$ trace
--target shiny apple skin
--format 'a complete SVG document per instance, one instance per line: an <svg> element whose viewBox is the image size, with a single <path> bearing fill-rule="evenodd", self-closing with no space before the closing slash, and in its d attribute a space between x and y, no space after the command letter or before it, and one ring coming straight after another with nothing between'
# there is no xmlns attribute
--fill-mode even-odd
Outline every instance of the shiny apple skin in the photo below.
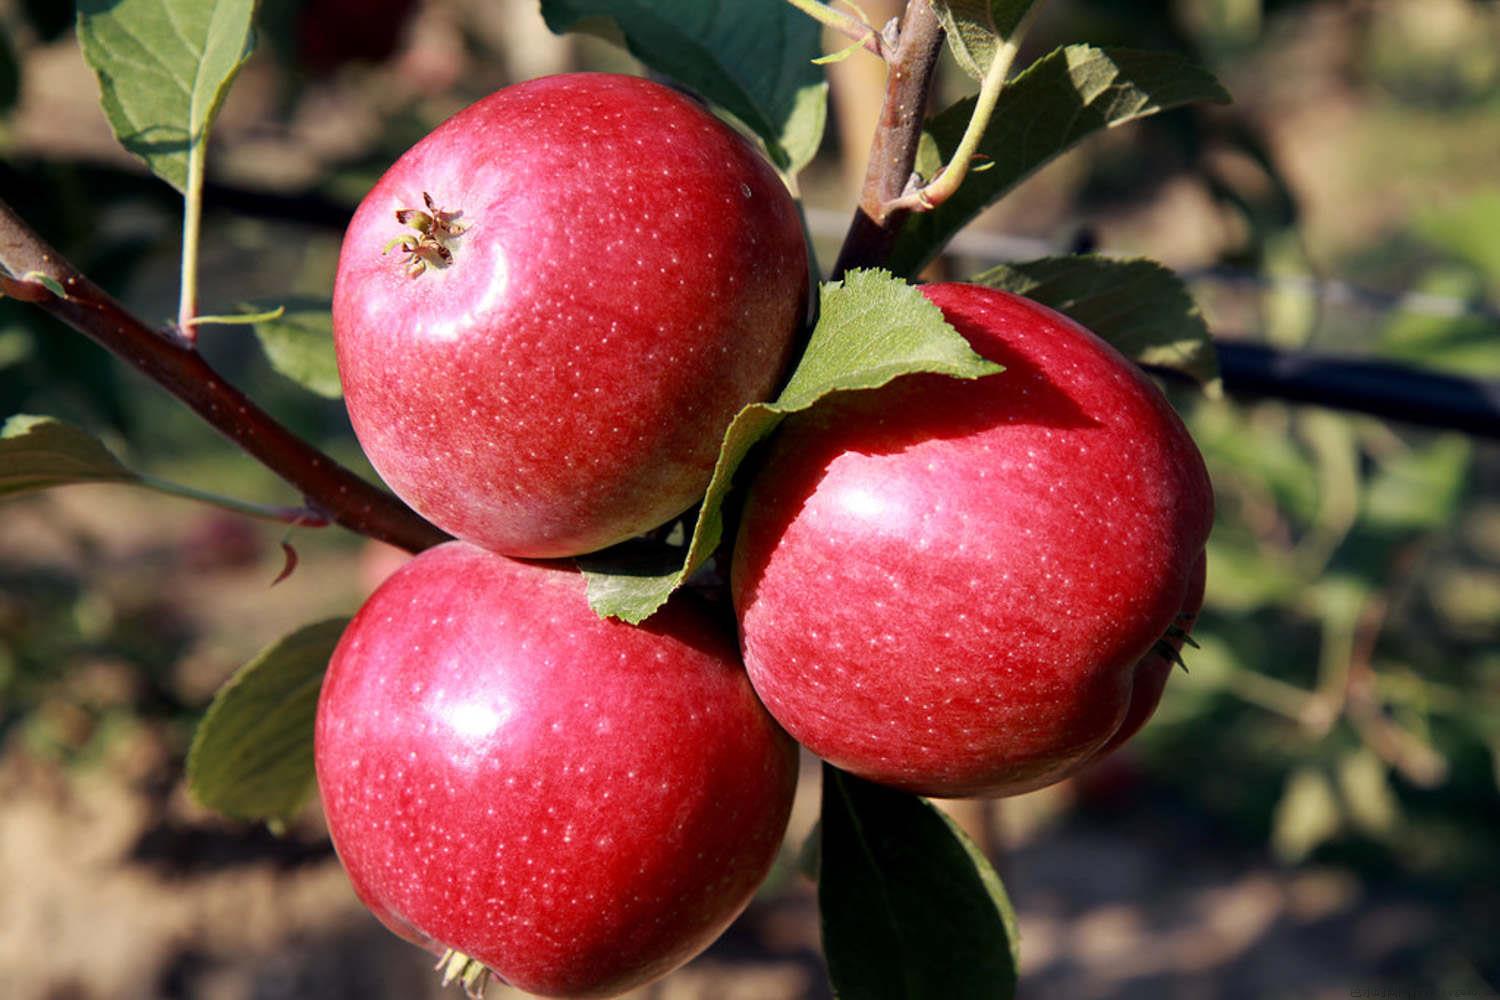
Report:
<svg viewBox="0 0 1500 1000"><path fill-rule="evenodd" d="M732 581L746 666L765 706L795 738L826 761L874 781L933 796L1002 796L1050 785L1102 748L1120 727L1129 710L1138 666L1179 614L1212 523L1212 492L1202 458L1176 414L1154 386L1117 352L1076 323L1027 299L968 284L938 284L922 289L981 355L1007 366L1004 372L971 383L927 375L905 377L880 390L846 395L783 427L747 500L733 562Z"/></svg>
<svg viewBox="0 0 1500 1000"><path fill-rule="evenodd" d="M337 646L320 694L315 745L319 787L332 839L359 899L394 932L433 951L456 948L530 994L609 997L666 974L706 947L740 913L765 876L782 840L796 780L796 748L755 699L730 636L696 606L676 600L640 628L600 619L588 608L581 574L569 568L513 561L459 541L422 553L392 576L364 605Z"/></svg>
<svg viewBox="0 0 1500 1000"><path fill-rule="evenodd" d="M363 199L345 234L335 284L332 316L339 368L352 425L371 463L396 493L431 522L458 537L511 556L554 557L593 551L665 523L698 500L709 479L724 429L741 406L773 393L806 314L808 275L805 241L794 203L778 176L750 145L695 101L653 81L611 74L573 74L542 78L502 89L449 119L402 156ZM415 232L396 220L397 209L424 209L424 192L468 229L447 241L453 260L408 277L409 257L389 241Z"/></svg>

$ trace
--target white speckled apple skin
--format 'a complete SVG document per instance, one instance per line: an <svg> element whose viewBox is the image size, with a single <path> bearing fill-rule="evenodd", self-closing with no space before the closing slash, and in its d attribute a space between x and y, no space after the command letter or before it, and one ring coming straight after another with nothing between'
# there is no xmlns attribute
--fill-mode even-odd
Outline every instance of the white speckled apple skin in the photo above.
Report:
<svg viewBox="0 0 1500 1000"><path fill-rule="evenodd" d="M345 234L334 291L334 334L346 401L355 432L381 478L420 514L454 535L509 555L553 558L595 550L664 523L697 501L706 486L724 429L740 407L773 392L805 317L808 283L805 242L793 201L773 170L748 143L690 98L647 80L610 74L571 74L506 87L452 117L401 157L363 200ZM408 277L406 256L389 241L413 231L395 220L398 208L422 209L424 192L468 229L449 241L453 262Z"/></svg>
<svg viewBox="0 0 1500 1000"><path fill-rule="evenodd" d="M576 570L513 560L455 541L420 554L389 579L362 608L340 641L323 684L316 725L316 764L320 791L333 841L358 896L390 929L434 951L457 948L530 994L610 997L665 974L703 950L739 914L765 876L782 840L796 781L796 748L756 701L730 636L696 606L676 599L642 628L599 619L587 606L582 578Z"/></svg>
<svg viewBox="0 0 1500 1000"><path fill-rule="evenodd" d="M974 382L914 375L875 392L852 394L784 427L748 500L731 574L747 669L766 706L797 740L836 765L878 782L937 796L1011 795L1053 782L1104 746L1126 718L1138 665L1182 609L1212 523L1212 491L1201 456L1176 414L1154 386L1116 351L1071 320L1025 299L972 285L941 284L922 289L978 352L1008 370Z"/></svg>

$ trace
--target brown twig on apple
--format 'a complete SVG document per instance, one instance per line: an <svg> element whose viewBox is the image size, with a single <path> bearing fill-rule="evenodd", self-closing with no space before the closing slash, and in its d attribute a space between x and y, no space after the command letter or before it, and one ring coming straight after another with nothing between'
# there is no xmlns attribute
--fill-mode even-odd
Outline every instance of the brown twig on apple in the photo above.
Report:
<svg viewBox="0 0 1500 1000"><path fill-rule="evenodd" d="M212 368L189 341L175 332L152 329L80 272L28 226L9 205L0 200L0 263L9 274L6 293L25 290L20 296L89 337L163 387L229 439L299 491L311 508L347 529L417 552L447 538L391 495L365 481L288 430ZM59 297L50 286L54 284L65 292Z"/></svg>
<svg viewBox="0 0 1500 1000"><path fill-rule="evenodd" d="M929 0L912 0L903 16L894 52L890 54L886 93L879 124L872 142L865 181L858 207L833 270L835 280L852 268L885 266L907 210L890 207L908 193L927 105L944 39L944 30Z"/></svg>

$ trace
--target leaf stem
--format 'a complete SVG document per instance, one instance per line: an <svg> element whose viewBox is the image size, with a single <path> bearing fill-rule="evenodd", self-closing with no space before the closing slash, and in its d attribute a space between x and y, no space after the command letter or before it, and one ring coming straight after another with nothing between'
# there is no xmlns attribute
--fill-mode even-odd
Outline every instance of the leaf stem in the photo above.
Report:
<svg viewBox="0 0 1500 1000"><path fill-rule="evenodd" d="M188 156L188 174L184 199L183 238L182 243L180 297L177 321L178 332L190 343L196 340L197 286L206 136L200 134L192 144Z"/></svg>
<svg viewBox="0 0 1500 1000"><path fill-rule="evenodd" d="M929 211L947 201L957 190L966 177L989 123L999 97L1005 86L1023 37L1043 4L1039 2L1032 5L1015 28L998 47L982 81L975 106L960 141L948 163L924 186L905 192L886 207L886 211L905 210Z"/></svg>
<svg viewBox="0 0 1500 1000"><path fill-rule="evenodd" d="M212 505L228 511L263 520L295 526L310 527L322 527L330 523L327 515L310 506L295 507L261 504L212 493L150 475L136 472L135 477L139 484L161 493Z"/></svg>
<svg viewBox="0 0 1500 1000"><path fill-rule="evenodd" d="M26 275L26 281L8 280L3 284L23 290L51 288L42 279L63 289L65 294L27 295L40 308L89 337L166 389L232 442L298 490L312 508L347 529L416 552L448 538L394 497L360 478L287 429L213 369L182 334L150 328L82 274L29 227L6 202L0 201L0 265L11 275Z"/></svg>
<svg viewBox="0 0 1500 1000"><path fill-rule="evenodd" d="M793 6L815 20L858 43L873 54L883 59L888 59L880 32L863 19L835 9L817 0L786 0Z"/></svg>

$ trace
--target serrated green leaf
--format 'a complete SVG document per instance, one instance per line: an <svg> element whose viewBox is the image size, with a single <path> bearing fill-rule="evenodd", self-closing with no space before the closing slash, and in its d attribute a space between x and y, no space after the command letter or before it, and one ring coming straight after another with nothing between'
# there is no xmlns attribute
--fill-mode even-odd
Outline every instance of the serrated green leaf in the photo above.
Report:
<svg viewBox="0 0 1500 1000"><path fill-rule="evenodd" d="M821 141L826 118L827 84L823 70L812 63L821 53L821 28L783 0L542 0L542 12L550 29L559 34L584 27L604 17L618 29L631 53L651 68L669 76L728 111L761 137L777 166L793 176L811 161Z"/></svg>
<svg viewBox="0 0 1500 1000"><path fill-rule="evenodd" d="M45 416L17 415L8 418L0 430L0 498L69 484L93 482L138 482L136 474L127 468L94 436L72 425Z"/></svg>
<svg viewBox="0 0 1500 1000"><path fill-rule="evenodd" d="M118 140L132 153L142 158L155 174L186 195L188 189L190 156L200 155L211 125L231 82L253 47L252 22L255 0L78 0L78 32L85 56L99 80L103 107Z"/></svg>
<svg viewBox="0 0 1500 1000"><path fill-rule="evenodd" d="M722 506L731 488L734 474L753 446L772 432L787 415L806 409L831 392L876 388L903 374L928 372L973 379L1002 370L999 366L980 358L917 289L883 271L854 271L820 288L820 318L795 372L776 401L745 406L726 430L717 462L684 559L666 566L634 563L630 550L603 552L578 560L587 580L590 605L598 614L637 623L654 613L678 586L708 559L723 536Z"/></svg>
<svg viewBox="0 0 1500 1000"><path fill-rule="evenodd" d="M1128 357L1140 363L1177 370L1208 386L1218 382L1218 366L1209 331L1198 307L1182 281L1172 271L1153 261L1142 259L1121 260L1091 255L1079 255L1000 265L973 278L974 282L1022 295L1065 314L1098 335Z"/></svg>
<svg viewBox="0 0 1500 1000"><path fill-rule="evenodd" d="M255 333L273 368L282 375L319 396L337 400L342 394L332 334L331 306L328 299L292 298L279 303L270 301L244 304L246 312L258 312L271 305L282 304L286 307L280 316L254 323Z"/></svg>
<svg viewBox="0 0 1500 1000"><path fill-rule="evenodd" d="M1092 133L1191 102L1228 102L1228 95L1210 73L1173 54L1075 45L1052 51L1010 82L1000 95L979 151L994 166L968 177L953 196L933 211L912 214L903 227L892 255L892 270L899 275L916 274L960 229L1030 174ZM965 99L930 120L917 163L918 171L930 177L954 152L972 114L975 99Z"/></svg>
<svg viewBox="0 0 1500 1000"><path fill-rule="evenodd" d="M824 952L836 996L865 1000L1004 1000L1015 995L1019 957L1015 916L999 876L977 848L948 817L917 796L875 785L825 765L823 771L819 896Z"/></svg>
<svg viewBox="0 0 1500 1000"><path fill-rule="evenodd" d="M945 28L949 48L961 69L977 81L984 78L1000 45L1011 36L1036 0L933 0L933 6Z"/></svg>
<svg viewBox="0 0 1500 1000"><path fill-rule="evenodd" d="M188 785L201 804L238 820L289 820L306 800L315 783L313 744L317 702L324 671L349 619L339 618L304 626L259 653L220 689L197 729L187 762Z"/></svg>

